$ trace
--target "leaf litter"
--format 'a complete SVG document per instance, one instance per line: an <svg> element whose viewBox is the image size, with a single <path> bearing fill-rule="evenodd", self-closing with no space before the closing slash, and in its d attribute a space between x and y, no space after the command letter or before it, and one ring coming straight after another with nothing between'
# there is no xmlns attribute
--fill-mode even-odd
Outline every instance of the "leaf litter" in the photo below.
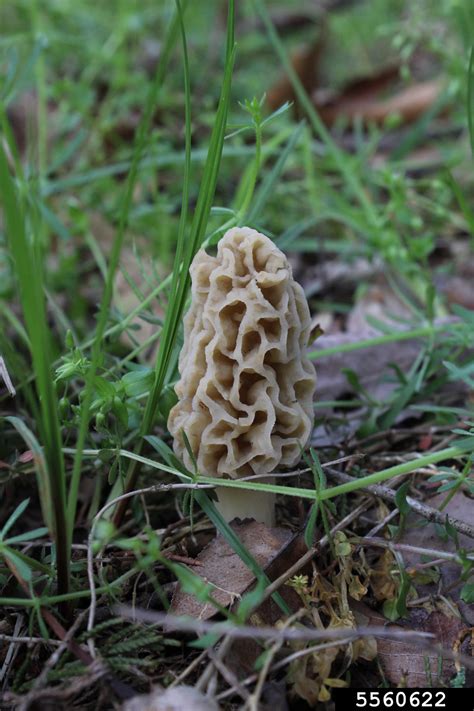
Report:
<svg viewBox="0 0 474 711"><path fill-rule="evenodd" d="M299 615L292 625L323 631L331 629L353 630L362 625L430 632L446 651L473 655L468 626L473 624L468 555L473 541L446 525L428 523L415 513L403 514L403 494L393 506L363 492L343 499L339 512L329 511L331 553L316 546L327 533L319 520L314 555L279 588L293 613ZM276 635L274 643L237 646L236 642L222 655L223 643L205 645L202 659L188 674L212 694L218 686L224 694L249 674L259 676L268 658L284 670L293 703L301 698L311 705L329 700L332 688L349 684L349 675L400 686L449 684L462 667L460 660L445 659L441 666L439 650L425 652L404 641L369 636L312 650L309 641L278 642L278 632L288 624L274 604L260 604L248 620L254 626L274 625ZM336 402L364 395L385 404L400 383L390 377L395 362L401 372L408 372L418 357L422 341L411 339L354 350L343 350L394 328L404 330L410 314L381 275L384 262L363 258L348 264L328 253L322 265L296 257L296 268L310 298L356 304L342 316L328 309L323 333L314 345L315 351L331 348L341 351L318 361L318 399ZM319 79L325 51L326 29L321 24L318 41L297 51L293 66L328 125L350 123L356 117L364 123L385 123L394 113L402 123L413 121L436 107L445 86L437 79L414 79L409 86L400 86L400 65L383 67L378 72L346 80L337 91L328 92ZM359 429L367 418L367 410L354 408L342 416L336 403L320 411L325 421L315 429L312 443L320 449L323 461L338 455L349 460L340 469L357 476L359 455L363 453L366 466L376 469L380 462L396 462L419 443L422 451L441 446L454 421L450 420L445 429L424 423L425 412L410 405L397 411L386 434L375 429L364 438ZM157 500L143 506L149 518L158 510L175 529L160 528L171 560L185 562L207 584L219 605L233 614L240 603L255 591L255 577L220 537L210 539L169 500ZM111 621L109 603L100 599L96 635L108 661L121 674L120 660L113 655L114 644L129 644L126 673L136 689L150 690L150 680L185 677L191 658L186 634L170 638L169 665L149 647L141 648L130 629L117 638L100 626ZM308 514L301 502L281 501L280 518L286 525L270 531L248 522L233 525L235 532L274 582L307 554L302 535ZM170 614L189 615L202 621L225 613L177 587L173 577L153 561L151 568L137 541L135 549L142 568L133 583L124 583L123 597L160 610L163 593L145 578L144 570L163 576L165 593L171 597ZM449 275L450 253L440 259L445 268L435 278L450 303L472 308L472 256L468 250ZM72 678L71 686L55 686L59 702L74 696L96 703L94 688L102 688L103 673L84 675L79 689L76 663L67 654L50 683ZM138 292L149 277L133 250L126 250L123 261L129 276L118 277L116 306L125 313L140 303ZM438 509L447 494L431 494L440 484L428 485L426 477L440 474L435 468L415 476L411 493ZM107 151L114 152L117 142L130 140L137 124L134 111L104 136ZM472 493L462 488L442 510L472 524ZM122 557L111 544L100 575L109 580L130 569L130 557ZM296 97L290 84L284 79L267 93L267 102L276 106ZM128 707L159 709L166 696L160 687ZM8 618L0 632L11 639L26 637L27 627ZM19 645L14 648L23 668L34 662L35 671L44 652L27 653ZM453 556L431 564L422 553L405 547L433 549ZM362 509L343 531L334 531L338 519L351 507ZM130 331L137 344L146 342L154 329L146 332L141 318ZM279 21L280 28L305 28L313 21L297 16ZM386 549L359 542L374 526ZM470 388L464 386L447 405L464 409ZM273 683L270 663L262 690L262 702L268 702ZM176 684L174 691L179 703L191 703L187 688ZM27 691L23 670L15 683L18 696ZM2 639L2 658L18 643ZM309 487L315 485L304 472L295 476ZM368 287L363 295L353 298L361 281ZM1 465L15 470L18 455ZM442 396L450 384L442 382L436 394ZM81 564L81 548L76 549L74 562ZM162 313L156 309L148 315L158 320ZM19 137L24 144L24 129L18 124ZM376 654L382 673L374 671ZM203 702L197 690L192 703ZM96 234L101 243L103 230L100 226ZM464 240L455 230L457 244ZM197 650L190 664L200 659ZM150 676L141 671L149 664Z"/></svg>

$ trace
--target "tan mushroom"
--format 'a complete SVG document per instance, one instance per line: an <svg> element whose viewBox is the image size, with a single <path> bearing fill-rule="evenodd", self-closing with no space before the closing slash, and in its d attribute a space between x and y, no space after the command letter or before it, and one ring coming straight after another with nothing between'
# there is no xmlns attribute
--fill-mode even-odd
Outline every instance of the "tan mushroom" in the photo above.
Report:
<svg viewBox="0 0 474 711"><path fill-rule="evenodd" d="M263 474L271 482L270 474L278 467L290 467L298 461L310 435L313 423L313 398L316 382L314 367L305 353L310 331L310 315L303 289L293 278L291 268L285 256L267 237L252 229L244 227L229 230L220 241L215 258L202 250L197 253L191 266L192 288L191 306L184 320L184 343L179 362L180 379L176 387L179 400L170 413L168 427L174 438L174 451L190 470L193 465L183 439L185 432L201 474L229 479ZM221 511L227 520L249 517L272 526L274 519L274 495L220 487L217 492Z"/></svg>

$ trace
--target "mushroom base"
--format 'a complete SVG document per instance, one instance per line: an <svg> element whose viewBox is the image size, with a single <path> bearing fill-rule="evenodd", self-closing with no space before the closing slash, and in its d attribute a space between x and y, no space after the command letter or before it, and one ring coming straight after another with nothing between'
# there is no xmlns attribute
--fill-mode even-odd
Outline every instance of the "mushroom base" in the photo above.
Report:
<svg viewBox="0 0 474 711"><path fill-rule="evenodd" d="M271 527L275 525L275 494L227 487L217 487L218 502L215 504L225 520L229 522L236 518L243 519L249 518ZM271 477L264 479L257 480L262 483L274 483L274 478Z"/></svg>

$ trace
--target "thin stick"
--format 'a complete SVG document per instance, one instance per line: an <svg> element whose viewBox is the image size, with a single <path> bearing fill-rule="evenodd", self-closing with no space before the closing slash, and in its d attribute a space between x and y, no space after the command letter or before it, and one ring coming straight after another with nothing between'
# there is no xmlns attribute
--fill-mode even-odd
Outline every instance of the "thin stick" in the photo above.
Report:
<svg viewBox="0 0 474 711"><path fill-rule="evenodd" d="M223 660L228 650L222 651L222 645L217 654L210 648L208 652L211 662L227 683L234 688L243 701L248 701L250 697L249 691L242 686L234 673L226 667Z"/></svg>
<svg viewBox="0 0 474 711"><path fill-rule="evenodd" d="M225 634L234 639L242 639L247 638L272 640L281 639L289 641L338 640L348 637L351 641L365 636L378 637L403 641L408 641L418 644L435 639L435 635L430 633L399 629L392 629L385 626L361 627L351 630L339 628L332 628L320 630L304 627L281 629L270 627L247 625L233 626L229 621L219 622L214 622L192 618L187 616L174 615L143 609L136 609L123 605L119 605L114 608L116 614L128 619L165 626L168 631L172 630L202 634L210 633L219 634ZM471 659L471 666L474 666L474 660Z"/></svg>
<svg viewBox="0 0 474 711"><path fill-rule="evenodd" d="M263 685L272 665L274 657L284 644L283 640L278 639L267 652L264 664L258 677L257 684L251 696L247 701L247 705L250 711L258 711L259 707L259 702L263 689ZM292 623L300 619L306 612L304 609L301 609L285 621L284 628L288 628Z"/></svg>
<svg viewBox="0 0 474 711"><path fill-rule="evenodd" d="M431 522L436 522L442 524L450 523L457 531L474 539L474 527L463 521L450 516L411 497L407 496L406 501L413 510ZM380 484L374 484L366 487L366 490L385 500L396 502L396 491L390 487ZM356 479L345 473L329 467L327 470L330 477L342 482L354 482Z"/></svg>
<svg viewBox="0 0 474 711"><path fill-rule="evenodd" d="M193 660L179 676L175 678L175 680L166 688L172 688L177 686L204 660L207 655L208 650L203 650L200 655Z"/></svg>
<svg viewBox="0 0 474 711"><path fill-rule="evenodd" d="M8 672L12 665L16 655L18 651L18 647L15 646L15 642L10 640L9 646L7 651L5 655L2 667L0 671L0 681L3 681L5 678L5 685L7 678ZM15 622L14 635L17 635L19 632L23 623L23 615L18 614Z"/></svg>
<svg viewBox="0 0 474 711"><path fill-rule="evenodd" d="M344 638L336 642L332 641L312 646L306 648L290 654L272 666L271 671L274 672L284 667L296 659L309 654L316 653L321 650L329 648L336 645L340 646L351 643L354 639L350 638ZM248 685L256 681L258 677L258 674L253 674L240 681L241 685ZM220 694L215 699L219 701L230 696L235 692L234 688L230 688Z"/></svg>
<svg viewBox="0 0 474 711"><path fill-rule="evenodd" d="M204 690L210 681L213 673L213 663L208 664L208 665L195 685L195 688L201 691ZM229 635L224 638L219 648L219 655L225 656L231 645L233 640L232 636Z"/></svg>
<svg viewBox="0 0 474 711"><path fill-rule="evenodd" d="M42 638L38 637L23 636L0 634L0 642L5 642L17 644L43 644L47 646L59 646L63 643L59 640Z"/></svg>
<svg viewBox="0 0 474 711"><path fill-rule="evenodd" d="M421 555L431 556L440 559L461 562L458 554L427 548L400 543L396 543L388 540L372 537L362 537L357 539L358 545L379 547L402 552L415 553ZM466 555L466 559L474 562L474 555Z"/></svg>

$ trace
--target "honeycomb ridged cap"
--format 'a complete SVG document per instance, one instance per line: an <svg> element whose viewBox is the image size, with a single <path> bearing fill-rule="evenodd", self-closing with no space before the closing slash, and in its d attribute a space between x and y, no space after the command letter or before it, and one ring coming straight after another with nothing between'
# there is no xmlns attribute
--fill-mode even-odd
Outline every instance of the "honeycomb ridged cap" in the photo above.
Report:
<svg viewBox="0 0 474 711"><path fill-rule="evenodd" d="M292 466L298 461L311 433L313 422L313 397L316 385L315 369L306 354L310 330L310 313L302 287L294 279L287 258L266 236L249 227L230 229L219 242L215 258L201 249L196 255L191 266L192 285L191 306L184 320L184 342L179 361L180 379L176 386L178 402L170 412L168 427L174 439L174 451L189 469L193 469L193 463L184 443L183 430L192 448L200 473L212 476L235 478L255 474L268 474L280 466Z"/></svg>

